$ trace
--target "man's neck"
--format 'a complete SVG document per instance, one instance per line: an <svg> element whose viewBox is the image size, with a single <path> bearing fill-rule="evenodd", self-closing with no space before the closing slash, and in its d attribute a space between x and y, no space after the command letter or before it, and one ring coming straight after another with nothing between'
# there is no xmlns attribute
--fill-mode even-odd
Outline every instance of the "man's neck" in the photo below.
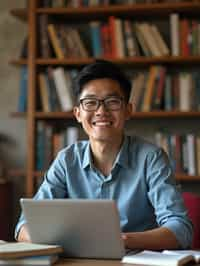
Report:
<svg viewBox="0 0 200 266"><path fill-rule="evenodd" d="M123 140L123 135L117 142L115 138L115 142L113 141L92 141L91 143L91 147L93 159L93 162L96 168L100 170L105 176L108 176L110 173L112 169L114 163L121 147Z"/></svg>

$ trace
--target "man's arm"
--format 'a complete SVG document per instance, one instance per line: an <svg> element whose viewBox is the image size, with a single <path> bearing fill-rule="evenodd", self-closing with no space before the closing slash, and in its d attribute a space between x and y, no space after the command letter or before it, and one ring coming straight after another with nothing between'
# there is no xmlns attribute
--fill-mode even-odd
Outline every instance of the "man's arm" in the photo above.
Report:
<svg viewBox="0 0 200 266"><path fill-rule="evenodd" d="M150 249L154 250L171 249L176 249L180 248L180 246L173 232L167 228L165 227L161 227L159 228L142 232L136 232L124 233L122 234L122 238L124 241L125 247L131 249Z"/></svg>
<svg viewBox="0 0 200 266"><path fill-rule="evenodd" d="M17 237L17 241L22 242L31 242L30 236L28 230L27 225L25 224L23 225L22 225L19 232Z"/></svg>

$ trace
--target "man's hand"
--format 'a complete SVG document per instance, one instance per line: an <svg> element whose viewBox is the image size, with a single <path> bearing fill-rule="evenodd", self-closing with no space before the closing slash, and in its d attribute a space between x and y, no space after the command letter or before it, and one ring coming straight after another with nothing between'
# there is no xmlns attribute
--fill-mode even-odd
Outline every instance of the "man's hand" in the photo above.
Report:
<svg viewBox="0 0 200 266"><path fill-rule="evenodd" d="M22 242L31 242L30 236L28 231L27 226L25 223L24 226L23 224L19 232L17 239L17 241Z"/></svg>
<svg viewBox="0 0 200 266"><path fill-rule="evenodd" d="M124 241L124 245L126 248L133 249L149 249L153 250L172 249L176 249L180 248L179 244L175 236L172 231L171 232L168 228L162 227L159 228L142 232L138 232L122 233L122 240Z"/></svg>

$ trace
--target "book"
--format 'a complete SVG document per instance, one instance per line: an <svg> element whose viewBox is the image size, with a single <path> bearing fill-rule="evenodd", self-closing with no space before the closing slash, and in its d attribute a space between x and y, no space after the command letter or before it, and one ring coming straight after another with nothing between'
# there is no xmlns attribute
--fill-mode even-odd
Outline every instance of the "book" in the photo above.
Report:
<svg viewBox="0 0 200 266"><path fill-rule="evenodd" d="M102 56L102 46L101 37L100 26L100 22L98 21L93 21L89 23L91 39L92 45L92 49L93 55L94 57L98 57Z"/></svg>
<svg viewBox="0 0 200 266"><path fill-rule="evenodd" d="M58 254L63 252L63 248L61 246L57 245L48 245L32 243L22 242L6 242L0 244L0 259L10 259L23 257L36 256L41 256L45 255Z"/></svg>
<svg viewBox="0 0 200 266"><path fill-rule="evenodd" d="M48 112L52 111L50 105L50 103L49 98L50 98L49 94L49 90L47 81L46 77L44 73L39 73L38 75L38 79L40 95L41 101L42 111L47 112Z"/></svg>
<svg viewBox="0 0 200 266"><path fill-rule="evenodd" d="M71 83L69 73L65 72L63 68L62 67L58 67L53 70L53 76L55 83L56 89L60 103L61 107L63 111L71 111L74 105L72 92L71 87Z"/></svg>
<svg viewBox="0 0 200 266"><path fill-rule="evenodd" d="M157 66L151 66L150 68L149 75L147 80L146 87L144 93L144 97L142 107L142 111L149 111L151 110L153 97L154 91L155 86L157 77L159 72L159 67Z"/></svg>
<svg viewBox="0 0 200 266"><path fill-rule="evenodd" d="M140 54L139 47L136 39L136 35L134 31L133 32L132 22L129 20L125 20L123 21L124 37L124 42L126 54L128 56L139 56Z"/></svg>
<svg viewBox="0 0 200 266"><path fill-rule="evenodd" d="M199 263L200 261L200 251L196 250L165 250L164 249L163 254L178 255L176 254L187 255L191 255L193 256L196 263Z"/></svg>
<svg viewBox="0 0 200 266"><path fill-rule="evenodd" d="M144 251L134 254L130 254L125 255L122 259L122 263L129 263L146 265L163 266L178 266L185 265L190 262L194 262L194 256L189 254L167 254L155 251L144 250Z"/></svg>
<svg viewBox="0 0 200 266"><path fill-rule="evenodd" d="M64 52L62 48L61 41L58 36L58 27L55 26L57 25L52 24L48 24L47 28L49 37L50 40L56 56L59 59L64 59L65 57L65 56Z"/></svg>
<svg viewBox="0 0 200 266"><path fill-rule="evenodd" d="M179 56L180 54L180 45L179 26L180 28L179 19L179 14L175 13L172 13L170 16L170 29L171 45L171 52L173 56Z"/></svg>
<svg viewBox="0 0 200 266"><path fill-rule="evenodd" d="M47 256L39 256L23 257L12 259L8 259L4 260L0 259L0 265L10 265L8 266L17 265L26 265L37 266L35 265L44 266L49 266L56 262L58 260L58 256L56 255L51 255Z"/></svg>
<svg viewBox="0 0 200 266"><path fill-rule="evenodd" d="M27 66L22 66L20 72L20 76L19 93L18 104L17 111L20 112L26 112L27 110L27 99L28 83L28 70Z"/></svg>

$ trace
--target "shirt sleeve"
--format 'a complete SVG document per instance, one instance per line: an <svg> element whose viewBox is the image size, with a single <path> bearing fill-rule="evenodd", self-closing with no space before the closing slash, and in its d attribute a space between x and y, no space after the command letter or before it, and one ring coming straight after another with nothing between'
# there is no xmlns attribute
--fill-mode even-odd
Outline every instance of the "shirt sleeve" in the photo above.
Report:
<svg viewBox="0 0 200 266"><path fill-rule="evenodd" d="M56 158L53 162L48 171L45 173L43 182L42 183L34 197L34 199L38 199L36 200L42 199L63 198L67 198L66 176L67 175L65 159L65 155L64 151L60 151L62 152L59 152ZM17 240L20 229L22 225L26 223L26 220L23 213L22 211L21 214L17 224L15 228L14 238Z"/></svg>
<svg viewBox="0 0 200 266"><path fill-rule="evenodd" d="M147 157L146 163L147 165L146 169L147 169L146 175L148 187L148 195L151 203L154 208L155 212L156 219L159 226L167 227L169 229L174 233L177 239L180 244L181 248L185 249L191 247L193 232L193 227L191 222L188 217L181 193L176 184L175 180L168 158L166 154L162 149L159 149L154 152L150 152Z"/></svg>

